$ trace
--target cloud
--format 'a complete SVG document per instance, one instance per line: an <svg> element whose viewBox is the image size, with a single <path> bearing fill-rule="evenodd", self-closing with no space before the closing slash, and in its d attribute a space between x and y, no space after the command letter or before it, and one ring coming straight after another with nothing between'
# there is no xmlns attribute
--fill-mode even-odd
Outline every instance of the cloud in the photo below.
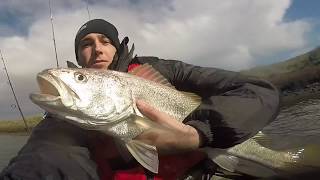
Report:
<svg viewBox="0 0 320 180"><path fill-rule="evenodd" d="M262 0L258 1L250 0L240 0L236 1L230 0L221 1L215 0L206 0L198 1L186 0L182 1L174 0L159 1L153 0L111 0L105 1L89 0L90 18L103 18L110 21L117 26L121 37L129 36L131 43L135 43L137 55L147 55L158 56L162 58L175 59L202 66L219 67L234 70L249 68L260 63L260 59L271 59L281 52L291 52L307 48L309 44L305 37L311 28L309 22L303 20L285 21L284 16L291 3L289 0ZM28 93L37 89L35 78L36 74L44 69L57 66L53 47L51 27L49 16L48 2L40 0L30 0L25 2L4 0L0 6L0 10L9 9L19 15L23 14L22 20L18 21L26 29L13 31L6 36L1 33L0 42L0 48L4 53L9 71L23 105L22 110L27 113L40 112L28 99ZM73 43L75 34L79 27L88 20L88 14L86 10L86 0L52 1L55 35L60 66L65 66L66 59L75 62ZM6 94L9 98L11 93L3 82L0 87L0 94ZM3 21L0 25L0 29L10 30L15 27ZM1 107L7 107L10 102L1 98ZM1 116L7 113L1 111ZM14 20L19 19L15 16Z"/></svg>
<svg viewBox="0 0 320 180"><path fill-rule="evenodd" d="M166 4L157 4L153 1L131 7L126 5L120 6L116 9L108 8L100 4L93 7L95 17L103 17L107 19L111 19L117 25L121 34L129 35L137 48L136 52L140 55L152 55L170 59L178 59L183 60L189 63L205 66L216 66L233 70L238 70L248 68L259 64L259 59L273 58L275 54L285 51L293 51L308 46L305 36L311 29L310 25L307 21L298 20L289 22L284 20L284 15L290 4L290 0L278 2L274 0L254 1L250 0L234 1L220 1L204 0L200 3L187 0L185 1L171 1Z"/></svg>
<svg viewBox="0 0 320 180"><path fill-rule="evenodd" d="M206 66L218 66L224 68L229 68L236 70L247 68L257 63L258 58L285 50L300 48L306 45L304 36L310 29L309 24L302 21L286 22L282 20L286 10L290 6L290 1L251 1L202 1L202 3L195 3L192 1L175 1L175 11L168 11L162 21L151 23L143 23L135 38L140 41L141 54L157 55L161 57L182 59L194 64Z"/></svg>

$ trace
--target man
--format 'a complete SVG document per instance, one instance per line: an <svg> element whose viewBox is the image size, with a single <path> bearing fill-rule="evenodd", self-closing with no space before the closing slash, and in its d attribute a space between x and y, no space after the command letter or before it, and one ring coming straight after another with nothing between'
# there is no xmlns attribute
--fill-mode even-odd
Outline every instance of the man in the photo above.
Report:
<svg viewBox="0 0 320 180"><path fill-rule="evenodd" d="M192 153L199 148L208 146L215 148L227 148L242 142L251 137L276 117L279 107L279 95L274 86L267 82L256 78L243 76L238 73L212 68L204 68L187 64L179 61L169 60L163 60L156 57L132 57L133 51L128 52L127 37L120 43L117 29L110 23L101 19L95 19L87 22L79 30L75 39L75 53L78 64L85 68L110 69L125 72L145 63L150 64L166 78L176 89L195 93L202 97L202 104L181 123L162 112L158 111L141 101L137 101L137 106L142 113L161 126L165 126L167 130L152 129L139 135L136 139L155 145L159 151L165 165L161 165L161 156L160 160L160 174L156 177L165 179L170 169L178 169L172 176L177 178L187 171L183 164L189 164L194 165L202 159L203 155ZM48 115L34 130L27 143L2 173L0 177L10 179L105 179L125 177L132 177L136 174L141 174L141 169L135 169L138 165L134 162L127 162L127 158L123 158L124 150L109 137L100 133L90 132L79 128ZM189 153L188 158L178 158L182 153ZM161 168L166 166L170 168L161 172ZM147 177L154 176L147 173L142 174ZM130 172L133 176L121 176L130 174Z"/></svg>

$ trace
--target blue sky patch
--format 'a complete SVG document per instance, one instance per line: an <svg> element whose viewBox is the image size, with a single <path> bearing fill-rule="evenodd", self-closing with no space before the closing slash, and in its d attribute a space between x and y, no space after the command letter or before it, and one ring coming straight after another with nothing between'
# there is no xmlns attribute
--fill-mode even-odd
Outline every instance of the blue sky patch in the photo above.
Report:
<svg viewBox="0 0 320 180"><path fill-rule="evenodd" d="M30 15L17 11L10 9L4 9L4 8L0 10L0 27L1 31L0 32L0 36L9 36L14 35L25 36L28 34L28 30L31 22L32 22L32 19Z"/></svg>

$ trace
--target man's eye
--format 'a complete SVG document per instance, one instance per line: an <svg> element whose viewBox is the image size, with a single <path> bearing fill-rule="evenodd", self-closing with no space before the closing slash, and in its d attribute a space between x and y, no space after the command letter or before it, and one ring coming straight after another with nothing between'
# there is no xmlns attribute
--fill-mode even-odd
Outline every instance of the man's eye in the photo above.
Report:
<svg viewBox="0 0 320 180"><path fill-rule="evenodd" d="M81 45L82 48L85 48L91 46L91 43L89 42L83 42Z"/></svg>
<svg viewBox="0 0 320 180"><path fill-rule="evenodd" d="M105 44L110 44L110 41L108 40L102 40L102 43Z"/></svg>
<svg viewBox="0 0 320 180"><path fill-rule="evenodd" d="M76 81L84 83L85 82L87 82L87 77L81 73L77 72L76 72L74 76L75 76Z"/></svg>

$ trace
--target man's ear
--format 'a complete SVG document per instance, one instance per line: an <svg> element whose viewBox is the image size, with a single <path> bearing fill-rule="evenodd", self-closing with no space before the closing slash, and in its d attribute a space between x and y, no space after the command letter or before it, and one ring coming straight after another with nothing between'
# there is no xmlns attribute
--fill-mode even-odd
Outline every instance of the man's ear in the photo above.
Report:
<svg viewBox="0 0 320 180"><path fill-rule="evenodd" d="M72 62L71 61L67 61L67 67L70 68L80 68Z"/></svg>

